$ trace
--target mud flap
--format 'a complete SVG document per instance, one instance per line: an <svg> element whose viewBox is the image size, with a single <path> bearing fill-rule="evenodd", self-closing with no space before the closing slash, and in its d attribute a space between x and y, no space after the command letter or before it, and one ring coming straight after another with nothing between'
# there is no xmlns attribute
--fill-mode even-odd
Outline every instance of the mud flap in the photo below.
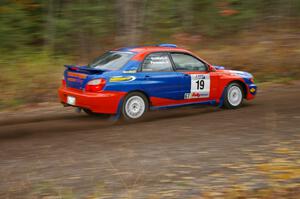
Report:
<svg viewBox="0 0 300 199"><path fill-rule="evenodd" d="M120 119L121 115L121 111L123 103L123 97L122 97L119 102L117 110L117 113L111 117L110 118L111 121L118 121Z"/></svg>
<svg viewBox="0 0 300 199"><path fill-rule="evenodd" d="M221 108L223 106L224 102L225 94L227 90L227 86L226 86L223 91L219 102L218 107Z"/></svg>

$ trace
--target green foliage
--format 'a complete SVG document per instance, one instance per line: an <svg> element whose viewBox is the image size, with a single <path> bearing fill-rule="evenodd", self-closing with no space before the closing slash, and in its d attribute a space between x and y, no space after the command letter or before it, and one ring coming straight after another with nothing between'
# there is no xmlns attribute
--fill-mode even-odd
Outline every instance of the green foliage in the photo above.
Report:
<svg viewBox="0 0 300 199"><path fill-rule="evenodd" d="M18 48L23 47L30 41L31 37L27 34L30 26L31 25L27 15L20 5L10 4L6 4L8 5L1 6L0 30L0 35L1 51L5 50L10 51Z"/></svg>
<svg viewBox="0 0 300 199"><path fill-rule="evenodd" d="M131 1L127 0L117 0L113 1L105 0L86 0L88 1L78 0L71 1L65 0L28 0L24 1L10 0L6 0L0 3L0 52L3 54L9 54L17 52L36 51L45 50L57 55L86 55L93 51L98 50L101 42L105 45L112 45L117 41L116 36L120 36L124 35L128 37L147 38L151 41L163 41L168 39L171 35L182 32L210 37L217 37L225 35L229 35L244 28L261 19L266 19L280 17L295 17L299 16L300 4L298 0L290 0L286 2L279 0L253 0L249 1L239 0L188 0L184 1L164 0L135 0ZM134 41L138 44L142 39ZM126 30L123 26L129 26ZM118 3L122 6L117 7ZM126 14L121 15L122 11ZM110 44L107 39L111 40Z"/></svg>
<svg viewBox="0 0 300 199"><path fill-rule="evenodd" d="M67 53L74 52L74 48L86 48L91 45L93 45L93 42L99 37L104 36L113 32L113 27L114 17L111 4L109 1L102 1L102 3L97 3L93 1L72 1L72 3L66 3L58 8L56 4L52 5L54 6L53 13L49 13L51 21L52 30L48 36L49 43L53 43L53 51L57 53Z"/></svg>

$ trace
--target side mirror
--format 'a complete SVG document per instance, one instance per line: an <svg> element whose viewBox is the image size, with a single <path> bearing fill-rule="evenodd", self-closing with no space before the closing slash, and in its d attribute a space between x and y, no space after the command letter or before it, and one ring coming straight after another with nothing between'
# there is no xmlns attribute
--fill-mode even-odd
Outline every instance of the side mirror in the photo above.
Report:
<svg viewBox="0 0 300 199"><path fill-rule="evenodd" d="M208 66L209 68L209 72L215 72L216 70L214 66L210 65Z"/></svg>

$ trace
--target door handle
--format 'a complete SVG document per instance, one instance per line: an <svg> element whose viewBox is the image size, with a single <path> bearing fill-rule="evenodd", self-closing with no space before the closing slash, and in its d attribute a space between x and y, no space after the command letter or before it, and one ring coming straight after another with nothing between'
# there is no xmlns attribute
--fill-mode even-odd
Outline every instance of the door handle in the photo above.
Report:
<svg viewBox="0 0 300 199"><path fill-rule="evenodd" d="M145 75L145 78L148 78L146 79L150 78L150 75Z"/></svg>

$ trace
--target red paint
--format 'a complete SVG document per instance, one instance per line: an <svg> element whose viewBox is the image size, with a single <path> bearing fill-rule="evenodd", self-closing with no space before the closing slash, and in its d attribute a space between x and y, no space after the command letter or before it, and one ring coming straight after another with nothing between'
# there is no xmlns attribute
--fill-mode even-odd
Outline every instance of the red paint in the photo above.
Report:
<svg viewBox="0 0 300 199"><path fill-rule="evenodd" d="M66 81L63 77L62 82L62 86L66 86Z"/></svg>
<svg viewBox="0 0 300 199"><path fill-rule="evenodd" d="M79 90L67 88L62 86L58 91L60 100L61 102L66 104L67 102L67 96L72 96L76 98L76 102L75 106L77 106L82 108L86 108L96 113L113 114L117 113L119 103L126 93L124 92L108 91L104 91L96 93L90 92L86 92Z"/></svg>
<svg viewBox="0 0 300 199"><path fill-rule="evenodd" d="M146 56L151 53L156 52L178 52L187 53L192 55L196 57L209 65L206 61L200 58L191 52L182 48L177 48L161 47L150 46L146 47L140 47L131 49L131 51L136 52L138 53L131 59L134 60L139 61L143 61Z"/></svg>
<svg viewBox="0 0 300 199"><path fill-rule="evenodd" d="M203 98L188 99L180 100L174 100L165 98L151 97L150 98L152 106L161 106L178 105L188 103L195 103L203 101ZM207 101L207 97L206 100L204 101Z"/></svg>
<svg viewBox="0 0 300 199"><path fill-rule="evenodd" d="M247 90L246 97L244 97L248 100L251 100L255 98L255 95L251 94L250 91L249 87L246 83L245 85L244 79L240 77L241 76L229 72L225 70L219 70L215 72L212 73L218 74L218 72L220 77L219 80L219 85L214 85L215 89L216 87L218 91L217 92L216 98L219 99L221 98L224 90L230 83L234 81L238 81L242 83L246 86L246 92ZM212 84L211 87L212 89Z"/></svg>

